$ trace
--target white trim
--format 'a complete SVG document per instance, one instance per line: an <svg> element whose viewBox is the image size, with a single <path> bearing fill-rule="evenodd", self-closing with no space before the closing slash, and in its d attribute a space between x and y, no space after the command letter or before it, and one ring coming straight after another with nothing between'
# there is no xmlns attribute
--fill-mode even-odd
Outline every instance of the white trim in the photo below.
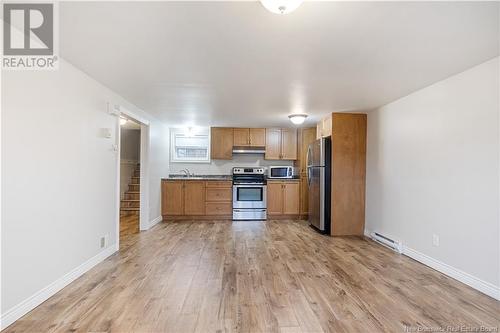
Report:
<svg viewBox="0 0 500 333"><path fill-rule="evenodd" d="M403 246L403 254L446 275L463 283L485 294L498 300L500 300L500 287L480 279L474 276L424 254L406 246Z"/></svg>
<svg viewBox="0 0 500 333"><path fill-rule="evenodd" d="M110 246L85 262L69 272L28 298L2 314L0 318L0 330L4 329L32 310L68 285L114 253L116 252L116 244L111 246Z"/></svg>
<svg viewBox="0 0 500 333"><path fill-rule="evenodd" d="M142 124L149 126L150 124L149 120L146 119L142 117L127 109L120 105L113 105L112 108L113 111L110 112L111 114L119 116L124 115L127 117L137 121Z"/></svg>
<svg viewBox="0 0 500 333"><path fill-rule="evenodd" d="M149 223L149 163L150 137L150 126L145 124L141 124L140 161L140 209L139 224L140 230L147 230L147 226Z"/></svg>
<svg viewBox="0 0 500 333"><path fill-rule="evenodd" d="M150 229L152 227L157 224L161 222L163 218L162 217L161 215L156 218L150 221L148 225L146 230Z"/></svg>
<svg viewBox="0 0 500 333"><path fill-rule="evenodd" d="M472 275L433 258L413 249L403 245L403 250L402 254L407 256L446 275L467 285L495 299L500 300L500 287L488 282L482 280ZM365 228L364 235L372 240L370 236L371 230Z"/></svg>

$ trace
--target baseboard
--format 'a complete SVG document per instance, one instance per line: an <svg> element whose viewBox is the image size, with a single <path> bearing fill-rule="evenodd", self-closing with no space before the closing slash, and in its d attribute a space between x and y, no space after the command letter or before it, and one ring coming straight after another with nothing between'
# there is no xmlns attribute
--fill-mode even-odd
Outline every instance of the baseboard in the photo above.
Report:
<svg viewBox="0 0 500 333"><path fill-rule="evenodd" d="M480 279L472 275L435 259L422 253L403 245L403 254L442 273L467 285L495 299L500 300L500 287Z"/></svg>
<svg viewBox="0 0 500 333"><path fill-rule="evenodd" d="M71 271L36 293L27 299L10 309L0 316L0 330L4 329L29 312L48 299L62 289L111 255L116 252L116 245L112 245L107 248L85 262Z"/></svg>
<svg viewBox="0 0 500 333"><path fill-rule="evenodd" d="M150 222L146 230L149 229L155 225L163 220L163 218L161 215L151 221Z"/></svg>

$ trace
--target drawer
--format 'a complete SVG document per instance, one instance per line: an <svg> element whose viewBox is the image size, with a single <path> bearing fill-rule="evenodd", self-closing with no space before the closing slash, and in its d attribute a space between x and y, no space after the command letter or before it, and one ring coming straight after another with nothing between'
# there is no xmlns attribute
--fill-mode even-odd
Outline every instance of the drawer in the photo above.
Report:
<svg viewBox="0 0 500 333"><path fill-rule="evenodd" d="M206 205L206 215L231 215L232 213L232 204L231 202L225 203L207 202Z"/></svg>
<svg viewBox="0 0 500 333"><path fill-rule="evenodd" d="M209 202L231 202L232 200L232 188L206 188L206 201Z"/></svg>
<svg viewBox="0 0 500 333"><path fill-rule="evenodd" d="M206 187L209 188L232 188L232 181L206 181Z"/></svg>

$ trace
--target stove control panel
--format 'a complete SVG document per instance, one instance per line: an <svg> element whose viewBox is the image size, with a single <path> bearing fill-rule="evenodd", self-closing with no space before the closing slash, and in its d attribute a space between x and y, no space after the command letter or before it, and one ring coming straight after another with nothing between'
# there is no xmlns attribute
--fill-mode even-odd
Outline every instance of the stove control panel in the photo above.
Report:
<svg viewBox="0 0 500 333"><path fill-rule="evenodd" d="M252 167L248 168L242 167L234 167L232 171L233 174L257 174L257 175L266 173L265 172L265 169L261 167Z"/></svg>

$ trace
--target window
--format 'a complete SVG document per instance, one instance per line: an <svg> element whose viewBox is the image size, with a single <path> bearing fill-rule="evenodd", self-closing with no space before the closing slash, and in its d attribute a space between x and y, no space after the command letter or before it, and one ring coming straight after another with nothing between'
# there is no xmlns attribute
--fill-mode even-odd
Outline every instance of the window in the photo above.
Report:
<svg viewBox="0 0 500 333"><path fill-rule="evenodd" d="M209 151L210 147L209 136L209 132L208 128L202 129L198 129L194 131L191 129L187 130L185 129L171 128L171 162L206 163L210 161Z"/></svg>

